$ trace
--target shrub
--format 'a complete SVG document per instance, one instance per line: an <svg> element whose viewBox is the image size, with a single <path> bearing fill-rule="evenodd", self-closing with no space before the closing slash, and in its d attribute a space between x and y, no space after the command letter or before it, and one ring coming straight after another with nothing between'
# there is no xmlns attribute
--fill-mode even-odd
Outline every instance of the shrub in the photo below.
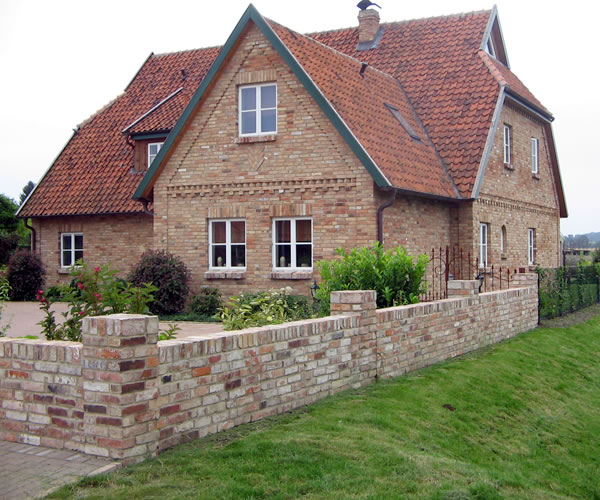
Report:
<svg viewBox="0 0 600 500"><path fill-rule="evenodd" d="M44 294L42 290L37 291L37 299L40 303L40 307L45 315L41 323L43 333L48 340L63 340L80 341L83 317L120 313L145 314L149 312L148 304L152 299L152 293L157 289L149 284L144 284L140 287L133 287L128 283L114 275L118 272L111 269L106 265L96 267L91 271L84 262L77 267L69 274L74 277L72 284L50 288L57 295ZM69 312L63 313L65 320L63 324L57 325L50 307L59 297L70 304Z"/></svg>
<svg viewBox="0 0 600 500"><path fill-rule="evenodd" d="M220 308L217 316L222 322L225 330L234 330L280 323L314 317L308 298L290 295L290 287L267 292L253 293L245 293L238 296L230 297L229 302Z"/></svg>
<svg viewBox="0 0 600 500"><path fill-rule="evenodd" d="M330 308L330 295L331 291L348 290L375 290L377 294L377 304L379 308L418 302L420 294L426 292L426 283L424 279L428 258L425 254L419 255L415 264L403 247L398 247L393 250L386 251L381 244L377 243L372 247L366 247L348 252L342 249L337 250L342 259L319 261L317 265L322 281L314 295L320 303L322 312L328 315Z"/></svg>
<svg viewBox="0 0 600 500"><path fill-rule="evenodd" d="M214 316L222 304L221 295L219 289L210 287L201 289L199 294L192 296L186 307L186 312L191 315L204 316Z"/></svg>
<svg viewBox="0 0 600 500"><path fill-rule="evenodd" d="M40 257L27 250L19 250L10 257L7 275L9 283L11 287L10 295L10 299L18 301L29 300L34 300L36 296L36 292L43 287L45 280L45 270Z"/></svg>
<svg viewBox="0 0 600 500"><path fill-rule="evenodd" d="M19 235L15 233L6 234L0 233L0 265L6 265L9 260L11 255L17 250L19 243Z"/></svg>
<svg viewBox="0 0 600 500"><path fill-rule="evenodd" d="M189 290L188 283L191 275L184 263L177 257L165 251L156 251L150 250L143 254L140 260L132 270L129 276L129 281L138 286L144 283L149 283L158 288L150 305L150 311L155 314L173 314L183 310Z"/></svg>

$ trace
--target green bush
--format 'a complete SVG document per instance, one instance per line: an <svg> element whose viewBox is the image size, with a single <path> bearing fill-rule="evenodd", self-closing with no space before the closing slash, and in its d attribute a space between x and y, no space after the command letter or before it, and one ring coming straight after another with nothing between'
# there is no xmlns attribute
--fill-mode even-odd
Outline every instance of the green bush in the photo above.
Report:
<svg viewBox="0 0 600 500"><path fill-rule="evenodd" d="M221 294L218 288L208 287L206 288L202 288L198 294L192 296L185 309L187 314L198 316L214 316L222 305Z"/></svg>
<svg viewBox="0 0 600 500"><path fill-rule="evenodd" d="M426 285L424 278L429 260L427 256L423 254L418 256L415 264L412 257L408 256L404 248L400 247L386 251L381 244L377 243L372 247L366 247L352 250L348 253L345 249L337 249L341 259L319 261L317 265L322 280L315 295L320 303L322 312L328 315L330 308L330 295L332 291L349 290L375 290L377 294L377 308L387 307L418 302L420 294L425 293Z"/></svg>
<svg viewBox="0 0 600 500"><path fill-rule="evenodd" d="M13 254L9 260L7 273L7 277L11 288L9 295L11 300L19 301L34 300L36 296L37 291L42 288L45 282L45 270L40 257L36 254L31 253L29 250L19 250Z"/></svg>
<svg viewBox="0 0 600 500"><path fill-rule="evenodd" d="M189 291L188 283L190 279L190 274L185 264L177 257L165 251L158 251L150 250L143 254L140 260L132 270L128 278L130 282L138 286L148 282L157 288L153 301L150 305L150 311L154 314L164 315L177 313L183 310Z"/></svg>
<svg viewBox="0 0 600 500"><path fill-rule="evenodd" d="M140 287L134 287L116 276L117 271L112 270L106 265L96 267L91 271L85 263L78 262L78 266L74 268L70 274L74 278L70 285L51 287L52 294L44 293L41 289L37 293L37 299L44 314L44 318L41 323L43 333L48 340L61 340L80 341L83 317L120 313L143 314L149 313L148 305L156 288L149 284L144 284ZM63 324L58 325L50 308L53 302L59 299L70 303L69 311L63 313L65 320Z"/></svg>
<svg viewBox="0 0 600 500"><path fill-rule="evenodd" d="M279 324L284 322L305 319L316 316L307 297L296 296L290 295L291 287L266 292L254 293L245 293L238 296L230 297L229 301L220 308L217 316L222 322L225 330L235 330L272 324Z"/></svg>

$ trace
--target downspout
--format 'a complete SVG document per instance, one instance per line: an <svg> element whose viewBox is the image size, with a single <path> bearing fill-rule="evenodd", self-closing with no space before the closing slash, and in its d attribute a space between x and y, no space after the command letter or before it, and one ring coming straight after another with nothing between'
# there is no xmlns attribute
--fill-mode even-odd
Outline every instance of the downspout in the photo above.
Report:
<svg viewBox="0 0 600 500"><path fill-rule="evenodd" d="M141 197L138 201L142 203L143 207L144 213L151 216L154 216L154 212L149 210L148 207L149 200L142 198Z"/></svg>
<svg viewBox="0 0 600 500"><path fill-rule="evenodd" d="M35 253L36 249L36 232L33 226L29 224L29 219L25 219L24 224L26 228L30 230L32 234L31 237L31 249L32 253Z"/></svg>
<svg viewBox="0 0 600 500"><path fill-rule="evenodd" d="M396 195L396 190L393 188L391 188L392 195L389 200L385 202L378 208L377 213L377 238L379 243L383 246L384 240L384 236L383 238L384 233L383 220L383 211L393 205Z"/></svg>

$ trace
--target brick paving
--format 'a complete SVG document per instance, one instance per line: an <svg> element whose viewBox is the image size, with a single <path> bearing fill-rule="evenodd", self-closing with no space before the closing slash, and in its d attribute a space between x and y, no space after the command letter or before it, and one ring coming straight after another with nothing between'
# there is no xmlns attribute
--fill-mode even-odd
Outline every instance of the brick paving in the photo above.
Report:
<svg viewBox="0 0 600 500"><path fill-rule="evenodd" d="M120 463L87 455L73 450L62 450L5 441L0 441L0 499L5 500L22 500L43 497L55 489L65 484L71 483L85 476L91 476L112 471L120 467Z"/></svg>

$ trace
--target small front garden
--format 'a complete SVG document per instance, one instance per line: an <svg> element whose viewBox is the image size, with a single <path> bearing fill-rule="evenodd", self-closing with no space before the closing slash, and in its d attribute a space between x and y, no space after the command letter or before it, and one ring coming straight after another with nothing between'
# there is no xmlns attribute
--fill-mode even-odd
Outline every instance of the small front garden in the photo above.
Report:
<svg viewBox="0 0 600 500"><path fill-rule="evenodd" d="M564 328L541 328L485 350L390 381L381 381L364 389L342 393L301 410L237 428L171 449L157 457L110 475L86 479L53 493L50 498L231 498L316 498L488 499L599 498L600 400L600 316L586 323Z"/></svg>

